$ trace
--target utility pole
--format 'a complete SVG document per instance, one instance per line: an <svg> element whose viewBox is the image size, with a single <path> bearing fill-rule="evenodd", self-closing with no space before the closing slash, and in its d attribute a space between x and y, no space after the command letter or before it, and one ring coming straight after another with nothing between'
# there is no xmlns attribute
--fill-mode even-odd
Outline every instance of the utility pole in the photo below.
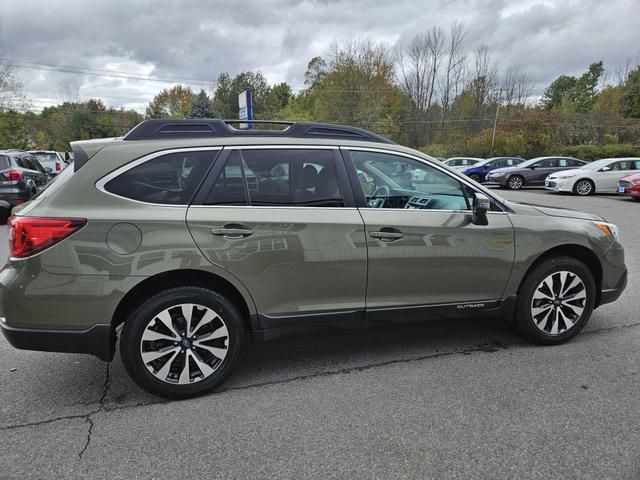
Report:
<svg viewBox="0 0 640 480"><path fill-rule="evenodd" d="M495 143L496 134L498 118L499 109L500 105L502 91L502 87L499 91L497 102L495 115L493 129L492 139L490 153L490 157L494 156L493 155Z"/></svg>

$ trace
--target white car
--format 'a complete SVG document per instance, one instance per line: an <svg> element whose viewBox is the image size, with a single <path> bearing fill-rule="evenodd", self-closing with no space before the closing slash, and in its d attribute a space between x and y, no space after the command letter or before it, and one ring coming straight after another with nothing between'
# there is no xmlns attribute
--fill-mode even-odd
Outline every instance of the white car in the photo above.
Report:
<svg viewBox="0 0 640 480"><path fill-rule="evenodd" d="M597 160L577 169L567 170L549 175L545 180L545 189L558 192L565 192L584 196L596 193L614 193L618 191L618 181L623 177L636 173L640 173L640 158L631 157L629 158L612 158Z"/></svg>
<svg viewBox="0 0 640 480"><path fill-rule="evenodd" d="M479 162L485 159L473 157L452 157L443 161L444 164L454 168L459 167L466 168Z"/></svg>

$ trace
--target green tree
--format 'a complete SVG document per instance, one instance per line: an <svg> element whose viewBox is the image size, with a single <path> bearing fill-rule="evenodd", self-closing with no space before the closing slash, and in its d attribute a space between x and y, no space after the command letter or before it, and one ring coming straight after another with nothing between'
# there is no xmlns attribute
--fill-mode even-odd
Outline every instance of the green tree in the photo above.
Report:
<svg viewBox="0 0 640 480"><path fill-rule="evenodd" d="M541 103L546 110L551 110L555 108L558 108L564 104L562 103L568 101L572 104L575 100L576 87L577 79L572 76L561 75L548 86L544 91Z"/></svg>
<svg viewBox="0 0 640 480"><path fill-rule="evenodd" d="M224 72L219 75L217 82L217 87L214 96L214 110L220 114L223 118L237 118L239 109L238 102L238 97L241 92L247 89L251 90L252 96L252 108L254 119L263 119L272 117L277 108L273 100L272 93L272 89L268 84L266 78L259 72L241 72L232 79L228 73Z"/></svg>
<svg viewBox="0 0 640 480"><path fill-rule="evenodd" d="M586 72L577 79L575 87L575 111L580 112L587 112L591 111L595 102L597 93L597 87L601 77L604 72L603 62L599 61L591 64Z"/></svg>
<svg viewBox="0 0 640 480"><path fill-rule="evenodd" d="M280 83L276 84L271 87L270 96L271 94L271 102L275 110L278 111L286 107L293 97L293 93L290 86L285 82Z"/></svg>
<svg viewBox="0 0 640 480"><path fill-rule="evenodd" d="M176 85L168 89L165 89L155 96L146 109L146 118L184 118L188 116L196 97L191 88L180 85Z"/></svg>
<svg viewBox="0 0 640 480"><path fill-rule="evenodd" d="M205 91L202 89L196 98L192 105L188 116L191 118L217 118L213 110L212 103Z"/></svg>
<svg viewBox="0 0 640 480"><path fill-rule="evenodd" d="M622 109L624 114L632 118L640 118L640 65L636 69L632 70L628 73L623 86L622 103Z"/></svg>
<svg viewBox="0 0 640 480"><path fill-rule="evenodd" d="M13 110L0 111L0 149L14 148L21 149L26 149L30 148L32 144L29 138L23 115Z"/></svg>
<svg viewBox="0 0 640 480"><path fill-rule="evenodd" d="M325 60L320 56L316 56L309 61L305 75L305 85L307 85L309 89L312 89L320 83L323 79L326 74L327 70L327 64Z"/></svg>

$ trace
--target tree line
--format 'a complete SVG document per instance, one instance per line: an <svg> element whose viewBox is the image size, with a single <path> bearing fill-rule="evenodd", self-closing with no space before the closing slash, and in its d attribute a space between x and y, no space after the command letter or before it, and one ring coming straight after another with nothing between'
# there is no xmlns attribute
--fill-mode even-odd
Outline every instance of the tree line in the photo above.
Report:
<svg viewBox="0 0 640 480"><path fill-rule="evenodd" d="M502 66L486 45L470 50L466 46L464 25L454 21L447 29L434 27L393 48L370 40L354 40L332 43L325 55L310 59L304 77L304 88L295 90L285 82L272 84L259 72L223 73L218 76L215 91L194 91L186 85L175 85L159 92L149 103L143 115L130 110L108 108L99 100L71 101L36 112L16 109L10 100L19 98L20 86L14 81L10 70L0 70L0 147L68 149L68 142L77 139L120 135L144 118L236 118L238 114L238 96L245 88L252 91L254 118L339 123L363 127L385 135L397 142L421 149L433 155L520 155L527 157L550 153L565 153L588 159L604 156L640 154L640 64L631 61L621 69L608 71L602 61L594 61L580 76L560 75L542 91L536 92L534 81L521 65Z"/></svg>

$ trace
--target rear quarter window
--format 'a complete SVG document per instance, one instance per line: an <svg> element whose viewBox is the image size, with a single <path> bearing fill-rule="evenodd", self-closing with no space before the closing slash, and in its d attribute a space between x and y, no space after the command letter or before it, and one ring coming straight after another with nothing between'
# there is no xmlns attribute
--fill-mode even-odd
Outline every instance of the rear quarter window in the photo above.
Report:
<svg viewBox="0 0 640 480"><path fill-rule="evenodd" d="M186 205L190 203L196 191L216 157L219 151L195 151L169 153L149 160L125 171L107 182L103 188L108 192L123 197L142 202L148 203L174 205Z"/></svg>
<svg viewBox="0 0 640 480"><path fill-rule="evenodd" d="M9 157L8 157L5 155L0 155L0 169L6 169L10 168L11 165Z"/></svg>

